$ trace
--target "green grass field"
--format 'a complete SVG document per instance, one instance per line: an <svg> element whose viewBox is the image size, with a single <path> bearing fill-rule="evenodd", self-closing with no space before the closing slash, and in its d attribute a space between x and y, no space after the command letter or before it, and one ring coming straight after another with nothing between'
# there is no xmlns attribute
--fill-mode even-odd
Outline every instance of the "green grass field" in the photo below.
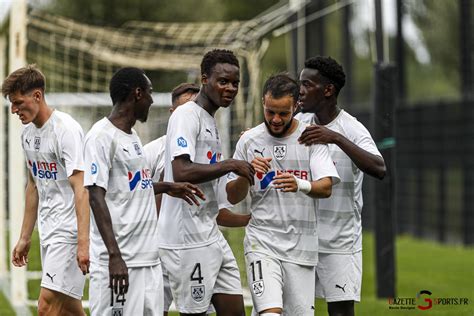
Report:
<svg viewBox="0 0 474 316"><path fill-rule="evenodd" d="M418 240L405 236L397 238L396 245L396 252L397 298L415 298L417 293L421 290L428 290L432 292L431 299L442 298L468 298L468 305L434 305L431 309L424 311L418 309L410 310L397 310L389 309L388 299L376 299L375 294L375 269L374 242L372 234L364 233L363 272L362 302L356 305L356 315L367 315L433 315L454 316L474 315L474 248L459 247L442 245L432 242ZM243 229L230 229L223 232L225 236L230 243L242 272L244 265L242 244L243 234ZM29 271L40 269L38 242L36 235L30 255ZM14 314L7 300L0 294L0 315L10 316ZM37 299L39 291L39 280L30 280L28 286L30 299ZM326 315L326 304L318 299L316 303L316 315ZM245 285L246 273L241 273ZM85 297L87 300L88 296L86 289ZM250 315L250 309L248 309L247 315ZM173 316L179 313L169 313Z"/></svg>

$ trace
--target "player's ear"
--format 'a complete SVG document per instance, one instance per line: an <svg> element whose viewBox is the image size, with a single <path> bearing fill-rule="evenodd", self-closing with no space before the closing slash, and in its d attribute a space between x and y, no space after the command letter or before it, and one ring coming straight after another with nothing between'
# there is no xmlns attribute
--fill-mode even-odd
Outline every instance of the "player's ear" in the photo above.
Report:
<svg viewBox="0 0 474 316"><path fill-rule="evenodd" d="M334 85L335 84L329 83L331 84L327 84L324 89L324 96L326 97L330 97L336 93L336 89Z"/></svg>
<svg viewBox="0 0 474 316"><path fill-rule="evenodd" d="M32 94L33 97L36 102L38 102L42 99L43 95L43 92L39 89L35 89Z"/></svg>
<svg viewBox="0 0 474 316"><path fill-rule="evenodd" d="M141 88L140 87L136 87L134 90L134 97L135 101L137 101L142 98L142 94L143 92Z"/></svg>
<svg viewBox="0 0 474 316"><path fill-rule="evenodd" d="M208 78L206 74L202 74L201 77L201 84L205 85L206 84L208 83Z"/></svg>

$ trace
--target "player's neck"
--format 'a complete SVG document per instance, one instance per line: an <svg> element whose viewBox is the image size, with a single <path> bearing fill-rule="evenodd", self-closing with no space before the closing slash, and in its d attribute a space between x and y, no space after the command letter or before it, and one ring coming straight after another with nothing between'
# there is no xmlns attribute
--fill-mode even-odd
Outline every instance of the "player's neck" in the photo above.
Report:
<svg viewBox="0 0 474 316"><path fill-rule="evenodd" d="M319 124L324 125L326 125L333 121L339 114L341 110L338 106L336 102L335 103L327 106L321 111L317 113L316 114L317 117L319 121Z"/></svg>
<svg viewBox="0 0 474 316"><path fill-rule="evenodd" d="M201 107L213 117L218 109L219 109L219 106L213 103L211 99L204 93L200 92L197 96L194 101L197 104Z"/></svg>
<svg viewBox="0 0 474 316"><path fill-rule="evenodd" d="M36 117L33 121L33 124L37 127L35 128L40 128L48 121L54 111L55 110L46 105L46 103L42 103L44 104L41 104L40 109Z"/></svg>
<svg viewBox="0 0 474 316"><path fill-rule="evenodd" d="M128 134L132 134L131 128L134 126L136 122L136 118L134 117L133 113L128 113L131 111L127 109L129 108L118 106L120 105L115 105L112 110L112 111L107 118L108 118L111 123L117 128Z"/></svg>

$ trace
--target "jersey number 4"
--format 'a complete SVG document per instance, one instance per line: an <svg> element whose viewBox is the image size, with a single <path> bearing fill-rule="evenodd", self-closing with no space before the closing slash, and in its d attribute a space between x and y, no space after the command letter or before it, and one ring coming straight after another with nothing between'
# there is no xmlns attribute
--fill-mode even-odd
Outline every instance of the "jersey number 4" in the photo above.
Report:
<svg viewBox="0 0 474 316"><path fill-rule="evenodd" d="M190 280L193 281L198 281L199 284L201 284L203 280L203 278L201 272L201 265L200 263L196 263L191 274Z"/></svg>
<svg viewBox="0 0 474 316"><path fill-rule="evenodd" d="M124 293L120 294L115 295L115 303L121 303L122 307L126 301L125 295ZM114 291L112 287L111 289L111 299L110 306L114 306Z"/></svg>

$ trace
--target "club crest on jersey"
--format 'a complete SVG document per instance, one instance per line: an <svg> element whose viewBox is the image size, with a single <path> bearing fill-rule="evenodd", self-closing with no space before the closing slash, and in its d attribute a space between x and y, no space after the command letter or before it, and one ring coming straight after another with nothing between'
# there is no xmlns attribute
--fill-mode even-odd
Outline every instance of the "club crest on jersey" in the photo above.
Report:
<svg viewBox="0 0 474 316"><path fill-rule="evenodd" d="M142 154L141 148L139 144L137 142L133 142L133 145L136 152L138 156L141 156Z"/></svg>
<svg viewBox="0 0 474 316"><path fill-rule="evenodd" d="M177 143L179 147L181 147L186 148L187 146L187 142L183 137L179 137L177 140Z"/></svg>
<svg viewBox="0 0 474 316"><path fill-rule="evenodd" d="M275 171L269 171L268 173L264 174L257 172L256 175L259 180L260 185L260 189L263 190L267 188L273 180L276 174Z"/></svg>
<svg viewBox="0 0 474 316"><path fill-rule="evenodd" d="M273 148L273 152L274 156L277 160L281 160L285 158L287 149L287 146L285 145L274 145Z"/></svg>
<svg viewBox="0 0 474 316"><path fill-rule="evenodd" d="M123 316L123 308L117 308L113 307L112 310L112 316Z"/></svg>
<svg viewBox="0 0 474 316"><path fill-rule="evenodd" d="M191 295L194 301L199 302L203 301L205 294L205 286L203 285L199 285L197 286L191 286Z"/></svg>
<svg viewBox="0 0 474 316"><path fill-rule="evenodd" d="M130 191L132 191L136 188L139 183L141 183L141 189L153 188L153 183L151 177L151 173L149 169L144 169L134 172L128 171L128 179Z"/></svg>
<svg viewBox="0 0 474 316"><path fill-rule="evenodd" d="M41 143L41 138L39 137L35 137L34 142L34 147L35 151L39 151Z"/></svg>
<svg viewBox="0 0 474 316"><path fill-rule="evenodd" d="M257 297L259 297L263 294L265 289L264 282L263 280L257 280L259 281L254 281L252 284L252 289L254 293Z"/></svg>
<svg viewBox="0 0 474 316"><path fill-rule="evenodd" d="M212 151L208 151L207 154L207 158L209 159L209 163L212 164L219 162L221 159L222 154L217 152L213 153Z"/></svg>

